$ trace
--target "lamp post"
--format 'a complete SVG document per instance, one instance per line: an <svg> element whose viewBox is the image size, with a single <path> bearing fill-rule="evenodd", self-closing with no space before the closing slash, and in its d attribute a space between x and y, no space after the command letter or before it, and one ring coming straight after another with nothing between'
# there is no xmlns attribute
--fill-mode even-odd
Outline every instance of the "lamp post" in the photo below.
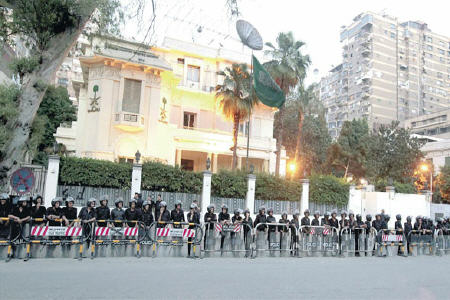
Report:
<svg viewBox="0 0 450 300"><path fill-rule="evenodd" d="M138 149L137 152L135 154L135 160L137 164L139 163L141 156L141 155Z"/></svg>
<svg viewBox="0 0 450 300"><path fill-rule="evenodd" d="M420 166L421 171L423 171L425 173L429 171L430 173L430 191L432 194L433 190L433 175L432 168L430 168L429 169L428 164L424 163Z"/></svg>

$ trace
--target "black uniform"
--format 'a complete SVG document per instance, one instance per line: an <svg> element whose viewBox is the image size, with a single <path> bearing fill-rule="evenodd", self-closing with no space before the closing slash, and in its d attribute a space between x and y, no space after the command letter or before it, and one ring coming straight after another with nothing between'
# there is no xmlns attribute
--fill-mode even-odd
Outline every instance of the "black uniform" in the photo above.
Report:
<svg viewBox="0 0 450 300"><path fill-rule="evenodd" d="M33 206L31 209L31 217L34 219L38 218L41 219L45 218L46 214L46 210L44 206L42 205L38 208L37 206ZM46 221L34 221L33 219L33 225L38 225L43 223Z"/></svg>
<svg viewBox="0 0 450 300"><path fill-rule="evenodd" d="M100 206L96 208L96 219L99 220L109 220L111 219L110 210L108 206ZM99 227L105 227L107 226L107 222L99 222L97 223Z"/></svg>
<svg viewBox="0 0 450 300"><path fill-rule="evenodd" d="M125 219L125 210L122 208L120 208L120 209L116 207L111 212L111 219L113 220L117 220L124 221ZM117 227L123 227L123 223L121 222L114 222L114 226Z"/></svg>
<svg viewBox="0 0 450 300"><path fill-rule="evenodd" d="M320 226L320 224L319 219L314 218L311 222L311 226Z"/></svg>
<svg viewBox="0 0 450 300"><path fill-rule="evenodd" d="M309 217L306 217L306 216L302 218L301 221L301 226L310 226L310 221Z"/></svg>
<svg viewBox="0 0 450 300"><path fill-rule="evenodd" d="M189 211L187 214L187 219L188 223L200 224L200 217L199 213L194 210L194 212ZM192 243L188 243L188 256L190 256ZM189 229L195 229L195 226L190 224ZM189 242L191 242L193 238L189 236L188 241ZM183 214L183 218L184 220L184 216ZM195 253L194 254L195 256Z"/></svg>
<svg viewBox="0 0 450 300"><path fill-rule="evenodd" d="M267 218L265 214L262 214L260 213L255 217L254 226L256 228L258 224L263 223L267 223ZM263 225L258 227L258 231L264 231L267 226L265 225Z"/></svg>
<svg viewBox="0 0 450 300"><path fill-rule="evenodd" d="M230 216L228 212L227 213L223 213L223 211L221 211L218 216L218 222L222 222L225 221L230 220ZM220 249L222 250L223 248L225 237L226 236L222 230L221 237L221 242Z"/></svg>
<svg viewBox="0 0 450 300"><path fill-rule="evenodd" d="M162 215L158 214L158 218L160 217L160 221L159 219L156 219L156 221L166 222L170 222L170 214L168 210L164 210L163 214ZM165 224L159 224L158 222L157 227L159 228L163 228L167 225Z"/></svg>
<svg viewBox="0 0 450 300"><path fill-rule="evenodd" d="M205 229L208 230L213 230L214 228L213 224L210 224L218 221L217 220L217 215L215 213L211 213L208 211L204 216Z"/></svg>
<svg viewBox="0 0 450 300"><path fill-rule="evenodd" d="M268 215L266 219L267 223L276 223L276 220L274 216ZM276 230L276 226L269 226L269 232L275 232Z"/></svg>
<svg viewBox="0 0 450 300"><path fill-rule="evenodd" d="M283 232L285 233L289 231L289 225L290 223L288 219L284 219L282 217L279 221L279 223L286 224L287 224L287 226L279 225L278 230L279 228L279 232Z"/></svg>
<svg viewBox="0 0 450 300"><path fill-rule="evenodd" d="M340 222L339 220L339 226L341 229L345 227L349 226L349 220L344 218L341 218Z"/></svg>
<svg viewBox="0 0 450 300"><path fill-rule="evenodd" d="M7 237L9 234L9 225L7 225L10 221L9 221L4 220L0 221L0 237ZM11 209L10 205L6 202L4 205L0 204L0 218L7 218L11 211ZM45 212L45 207L44 210Z"/></svg>
<svg viewBox="0 0 450 300"><path fill-rule="evenodd" d="M338 229L339 227L339 223L337 219L330 218L329 221L329 226L332 227L333 227Z"/></svg>
<svg viewBox="0 0 450 300"><path fill-rule="evenodd" d="M159 219L160 209L161 206L160 205L162 201L163 200L159 201L157 200L154 205L155 209L155 220L158 220Z"/></svg>
<svg viewBox="0 0 450 300"><path fill-rule="evenodd" d="M383 222L380 220L374 220L372 223L372 227L375 228L375 229L377 232L381 230L383 226L382 227Z"/></svg>
<svg viewBox="0 0 450 300"><path fill-rule="evenodd" d="M47 217L51 215L58 217L56 218L61 218L62 216L62 208L60 207L57 208L53 207L48 207L46 215ZM61 226L61 221L59 221L49 220L48 224L50 225L48 226Z"/></svg>
<svg viewBox="0 0 450 300"><path fill-rule="evenodd" d="M63 216L65 216L65 218L69 220L73 220L77 218L77 208L73 207L69 208L70 207L64 207L62 210Z"/></svg>
<svg viewBox="0 0 450 300"><path fill-rule="evenodd" d="M368 220L365 221L367 235L369 232L370 234L370 230L372 226L371 225L371 221L366 221Z"/></svg>
<svg viewBox="0 0 450 300"><path fill-rule="evenodd" d="M149 226L154 222L153 214L151 208L149 210L143 209L142 210L142 217L141 221L148 227Z"/></svg>
<svg viewBox="0 0 450 300"><path fill-rule="evenodd" d="M133 221L137 221L141 220L141 210L136 208L134 209L129 208L125 210L124 218L128 221L127 223L129 227L134 227L138 224L135 222L130 222Z"/></svg>
<svg viewBox="0 0 450 300"><path fill-rule="evenodd" d="M174 222L184 222L185 220L184 213L182 209L178 210L177 209L173 209L171 212L171 220ZM181 225L175 225L172 227L177 228L181 228Z"/></svg>
<svg viewBox="0 0 450 300"><path fill-rule="evenodd" d="M89 220L93 218L96 218L96 213L94 208L91 208L89 211L88 207L83 207L80 212L78 216L79 219L84 220Z"/></svg>
<svg viewBox="0 0 450 300"><path fill-rule="evenodd" d="M320 226L330 225L329 224L329 220L331 219L323 217L321 220Z"/></svg>

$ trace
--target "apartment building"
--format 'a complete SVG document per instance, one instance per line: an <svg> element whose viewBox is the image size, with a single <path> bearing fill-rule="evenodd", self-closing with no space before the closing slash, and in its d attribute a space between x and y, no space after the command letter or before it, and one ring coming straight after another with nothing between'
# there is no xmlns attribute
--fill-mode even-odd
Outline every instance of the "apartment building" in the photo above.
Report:
<svg viewBox="0 0 450 300"><path fill-rule="evenodd" d="M340 35L340 39L343 49L343 58L342 63L332 69L326 77L320 81L320 97L327 110L327 120L329 131L333 138L337 137L343 122L347 120L366 118L371 128L396 120L401 121L450 108L450 38L431 31L425 22L417 21L401 22L396 18L383 14L367 12L357 16L349 26L343 26Z"/></svg>
<svg viewBox="0 0 450 300"><path fill-rule="evenodd" d="M224 117L215 97L214 87L224 79L217 72L223 70L234 62L249 62L251 58L241 53L208 47L167 37L160 46L150 48L145 45L120 39L95 37L90 45L85 45L80 49L83 55L79 57L81 76L73 85L76 91L78 107L77 121L68 127L64 126L59 127L55 136L58 142L63 143L72 154L78 156L117 161L132 162L138 149L143 160L156 160L172 165L178 165L187 170L200 171L205 170L207 158L211 160L211 171L216 172L220 169L230 169L232 158L232 122ZM250 134L249 153L249 164L254 166L255 171L274 173L275 169L276 154L276 141L273 136L274 109L259 103L255 108L251 117L251 127L249 131L244 120L240 126L238 141L238 167L244 166L246 157L247 135ZM282 150L281 174L285 173L286 153ZM65 70L59 70L59 78L66 76Z"/></svg>

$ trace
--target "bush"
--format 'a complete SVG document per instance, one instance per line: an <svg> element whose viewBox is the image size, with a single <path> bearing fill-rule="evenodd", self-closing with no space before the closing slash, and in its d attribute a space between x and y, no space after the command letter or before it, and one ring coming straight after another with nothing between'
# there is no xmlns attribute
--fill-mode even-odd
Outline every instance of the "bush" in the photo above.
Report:
<svg viewBox="0 0 450 300"><path fill-rule="evenodd" d="M349 192L349 184L345 182L344 178L339 178L332 175L312 175L310 178L310 185L309 196L310 202L314 202L320 204L331 204L341 206L348 204Z"/></svg>
<svg viewBox="0 0 450 300"><path fill-rule="evenodd" d="M292 181L288 180L265 173L261 173L257 174L255 190L255 199L260 200L271 200L294 201L300 201L302 190L302 184L298 181Z"/></svg>
<svg viewBox="0 0 450 300"><path fill-rule="evenodd" d="M60 164L59 183L65 185L82 185L98 187L103 187L125 189L129 189L131 184L132 165L125 163L117 163L109 161L86 158L62 157Z"/></svg>
<svg viewBox="0 0 450 300"><path fill-rule="evenodd" d="M246 197L247 187L247 173L240 171L233 171L221 170L216 174L212 174L211 191L211 195L215 197L231 198L235 198L242 199Z"/></svg>
<svg viewBox="0 0 450 300"><path fill-rule="evenodd" d="M393 184L396 193L414 194L417 193L416 189L413 183L402 183L395 181L394 180ZM381 192L385 192L386 190L386 186L388 185L386 180L380 180L375 183L375 190Z"/></svg>
<svg viewBox="0 0 450 300"><path fill-rule="evenodd" d="M177 166L172 166L157 162L146 162L143 164L142 175L142 181L141 186L143 190L160 191L184 193L200 194L202 189L203 180L202 179L202 173L186 171L181 169Z"/></svg>

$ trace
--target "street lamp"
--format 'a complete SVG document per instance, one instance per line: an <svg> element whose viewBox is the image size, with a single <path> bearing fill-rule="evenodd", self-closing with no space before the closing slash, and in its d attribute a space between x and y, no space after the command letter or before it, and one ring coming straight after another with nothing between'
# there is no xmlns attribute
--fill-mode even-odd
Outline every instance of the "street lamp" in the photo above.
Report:
<svg viewBox="0 0 450 300"><path fill-rule="evenodd" d="M139 163L141 156L140 152L139 151L138 149L136 153L135 152L135 157L136 163Z"/></svg>
<svg viewBox="0 0 450 300"><path fill-rule="evenodd" d="M209 157L207 157L206 164L206 168L209 172L211 165L211 161Z"/></svg>
<svg viewBox="0 0 450 300"><path fill-rule="evenodd" d="M429 167L428 164L424 163L420 165L420 170L425 173L428 172L430 172L430 191L432 194L433 190L433 175L432 168Z"/></svg>
<svg viewBox="0 0 450 300"><path fill-rule="evenodd" d="M349 183L353 181L353 175L352 174L348 174L346 179L347 183Z"/></svg>
<svg viewBox="0 0 450 300"><path fill-rule="evenodd" d="M296 166L295 162L290 162L288 166L288 169L290 173L290 179L292 180L293 177L296 170Z"/></svg>

